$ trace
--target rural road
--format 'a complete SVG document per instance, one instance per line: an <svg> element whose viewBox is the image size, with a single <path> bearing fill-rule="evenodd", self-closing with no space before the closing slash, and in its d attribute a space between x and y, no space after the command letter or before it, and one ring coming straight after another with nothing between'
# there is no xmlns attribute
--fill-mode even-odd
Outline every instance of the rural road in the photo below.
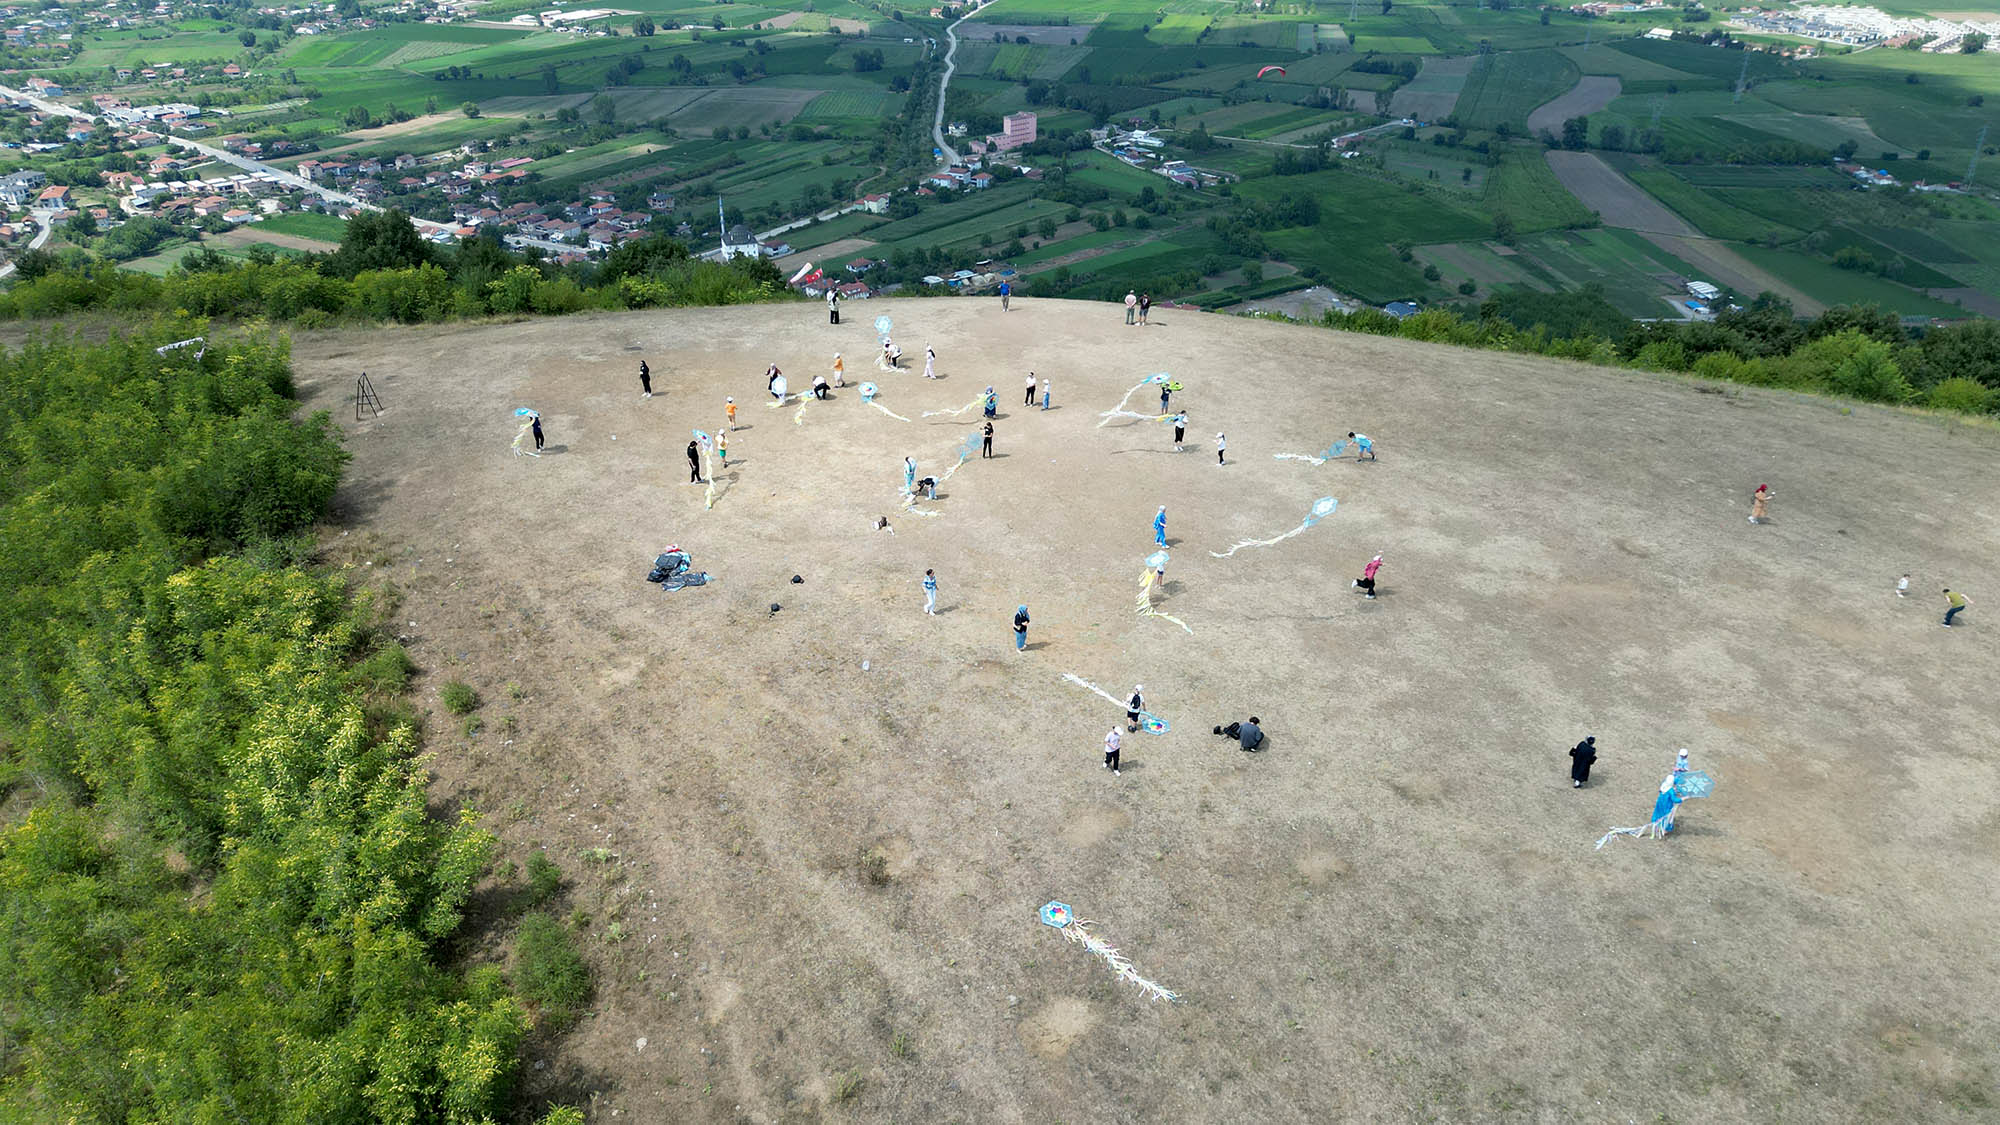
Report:
<svg viewBox="0 0 2000 1125"><path fill-rule="evenodd" d="M948 45L945 57L945 68L941 78L933 129L934 143L944 154L947 167L960 162L959 154L947 141L943 127L948 87L955 71L955 53L960 41L955 33L956 27L977 15L984 5L979 5L944 29Z"/></svg>
<svg viewBox="0 0 2000 1125"><path fill-rule="evenodd" d="M30 251L42 248L49 240L53 231L53 220L49 212L36 211L32 214L40 229L25 249ZM11 276L17 270L14 262L10 261L0 267L0 278Z"/></svg>

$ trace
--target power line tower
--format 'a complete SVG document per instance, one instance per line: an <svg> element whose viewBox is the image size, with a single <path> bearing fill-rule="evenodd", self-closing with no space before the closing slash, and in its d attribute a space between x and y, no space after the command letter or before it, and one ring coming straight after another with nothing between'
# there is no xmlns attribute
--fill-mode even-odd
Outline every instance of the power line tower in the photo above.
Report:
<svg viewBox="0 0 2000 1125"><path fill-rule="evenodd" d="M1359 0L1352 0L1350 7L1350 25L1358 20ZM1352 26L1345 30L1352 31Z"/></svg>
<svg viewBox="0 0 2000 1125"><path fill-rule="evenodd" d="M378 416L384 407L368 375L364 371L357 379L355 394L355 422L363 421L363 411L367 411L370 417Z"/></svg>
<svg viewBox="0 0 2000 1125"><path fill-rule="evenodd" d="M1745 49L1732 104L1739 103L1747 86L1747 72L1750 59L1749 50Z"/></svg>
<svg viewBox="0 0 2000 1125"><path fill-rule="evenodd" d="M1964 187L1968 188L1972 186L1979 158L1982 153L1987 135L1988 127L1983 125L1973 148L1964 183Z"/></svg>
<svg viewBox="0 0 2000 1125"><path fill-rule="evenodd" d="M1651 128L1658 129L1668 99L1667 95L1662 94L1651 98L1650 105L1652 110L1651 119Z"/></svg>

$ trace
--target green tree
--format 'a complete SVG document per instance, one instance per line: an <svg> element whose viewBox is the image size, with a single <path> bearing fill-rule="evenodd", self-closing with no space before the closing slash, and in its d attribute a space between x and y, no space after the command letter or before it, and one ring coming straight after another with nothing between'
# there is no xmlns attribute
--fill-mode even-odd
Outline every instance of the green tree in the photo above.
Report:
<svg viewBox="0 0 2000 1125"><path fill-rule="evenodd" d="M433 262L434 248L422 239L409 217L400 210L393 208L382 212L359 212L348 221L339 248L325 259L326 271L336 276L351 279L364 270L411 268Z"/></svg>
<svg viewBox="0 0 2000 1125"><path fill-rule="evenodd" d="M477 119L482 115L477 103L469 100L461 104L461 111L465 117Z"/></svg>
<svg viewBox="0 0 2000 1125"><path fill-rule="evenodd" d="M1977 54L1983 51L1989 42L1989 38L1986 34L1977 32L1966 33L1960 43L1959 50L1966 54Z"/></svg>
<svg viewBox="0 0 2000 1125"><path fill-rule="evenodd" d="M594 119L601 125L612 125L615 121L617 108L615 99L605 93L601 93L592 98L589 104Z"/></svg>
<svg viewBox="0 0 2000 1125"><path fill-rule="evenodd" d="M635 35L641 37L651 37L655 34L656 28L653 19L649 16L643 14L634 19L632 26L632 30Z"/></svg>
<svg viewBox="0 0 2000 1125"><path fill-rule="evenodd" d="M560 81L557 69L553 64L544 63L539 71L545 93L553 95L560 90Z"/></svg>

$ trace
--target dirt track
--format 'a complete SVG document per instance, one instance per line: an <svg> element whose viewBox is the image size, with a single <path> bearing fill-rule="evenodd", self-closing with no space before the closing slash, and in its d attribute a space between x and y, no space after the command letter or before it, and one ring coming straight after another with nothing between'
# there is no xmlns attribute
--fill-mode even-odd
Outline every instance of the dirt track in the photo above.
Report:
<svg viewBox="0 0 2000 1125"><path fill-rule="evenodd" d="M1750 297L1767 290L1785 297L1800 315L1814 316L1825 311L1826 306L1736 253L1726 244L1706 236L1594 154L1550 149L1545 155L1551 169L1584 206L1598 213L1606 225L1636 231L1648 240L1706 274L1705 279Z"/></svg>
<svg viewBox="0 0 2000 1125"><path fill-rule="evenodd" d="M1621 82L1616 76L1582 75L1572 89L1539 107L1528 116L1527 125L1531 136L1538 136L1545 132L1553 134L1559 133L1565 120L1573 117L1586 116L1608 107L1621 93Z"/></svg>
<svg viewBox="0 0 2000 1125"><path fill-rule="evenodd" d="M873 301L838 329L813 305L621 314L501 325L301 334L294 348L302 394L344 421L355 458L327 539L334 556L395 587L426 697L454 676L480 690L486 729L468 738L440 709L430 725L440 800L484 809L514 863L544 845L568 874L601 987L596 1013L525 1076L534 1094L598 1103L592 1120L1168 1121L1489 1120L1905 1120L1990 1114L2000 1004L1996 712L2000 432L1834 403L1183 311L1130 330L1115 306L1048 301ZM922 519L898 511L899 457L937 473L974 423L920 413L963 405L990 381L1001 396L996 459L967 462ZM1642 823L1677 745L1722 781L1671 840L1591 845L1608 826ZM775 358L799 387L840 348L907 424L861 405L852 388L796 416L765 407L763 366ZM1034 916L1059 897L1185 1002L1149 1004ZM1183 379L1196 444L1178 456L1156 422L1096 423L1128 386L1162 368ZM1123 777L1102 770L1097 747L1121 709L1058 679L1067 671L1121 694L1138 681L1173 733L1128 736ZM743 409L724 490L710 512L681 455L690 427L716 429L725 393ZM1153 510L1163 502L1174 546L1164 609L1195 631L1132 613ZM877 314L912 354L935 342L945 381L867 371ZM652 554L684 545L717 582L668 595L641 581ZM1277 461L1351 429L1377 437L1379 463ZM1216 560L1209 551L1288 530L1325 494L1340 511L1295 539ZM1272 733L1268 753L1243 755L1207 730L1255 710ZM510 456L515 406L544 411L549 456ZM1570 788L1564 749L1591 732L1604 750L1590 788ZM1374 550L1387 553L1380 601L1360 601L1347 581ZM348 396L366 368L389 412L354 426ZM1053 376L1055 412L1017 405L1028 367ZM1957 631L1937 627L1947 582L1976 599ZM1747 493L1760 480L1778 492L1768 526L1745 523ZM1008 614L1030 605L1032 651L1011 651ZM938 569L943 616L920 612L923 568ZM1215 465L1215 430L1229 432L1231 464ZM637 396L642 356L660 396Z"/></svg>

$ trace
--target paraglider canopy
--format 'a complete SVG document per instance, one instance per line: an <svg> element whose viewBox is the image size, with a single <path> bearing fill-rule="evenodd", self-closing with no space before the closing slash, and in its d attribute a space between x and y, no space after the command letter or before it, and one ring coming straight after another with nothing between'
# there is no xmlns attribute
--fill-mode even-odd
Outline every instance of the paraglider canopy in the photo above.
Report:
<svg viewBox="0 0 2000 1125"><path fill-rule="evenodd" d="M1257 72L1256 77L1260 79L1269 73L1275 72L1283 76L1286 72L1282 66L1274 65L1270 65L1262 68Z"/></svg>

